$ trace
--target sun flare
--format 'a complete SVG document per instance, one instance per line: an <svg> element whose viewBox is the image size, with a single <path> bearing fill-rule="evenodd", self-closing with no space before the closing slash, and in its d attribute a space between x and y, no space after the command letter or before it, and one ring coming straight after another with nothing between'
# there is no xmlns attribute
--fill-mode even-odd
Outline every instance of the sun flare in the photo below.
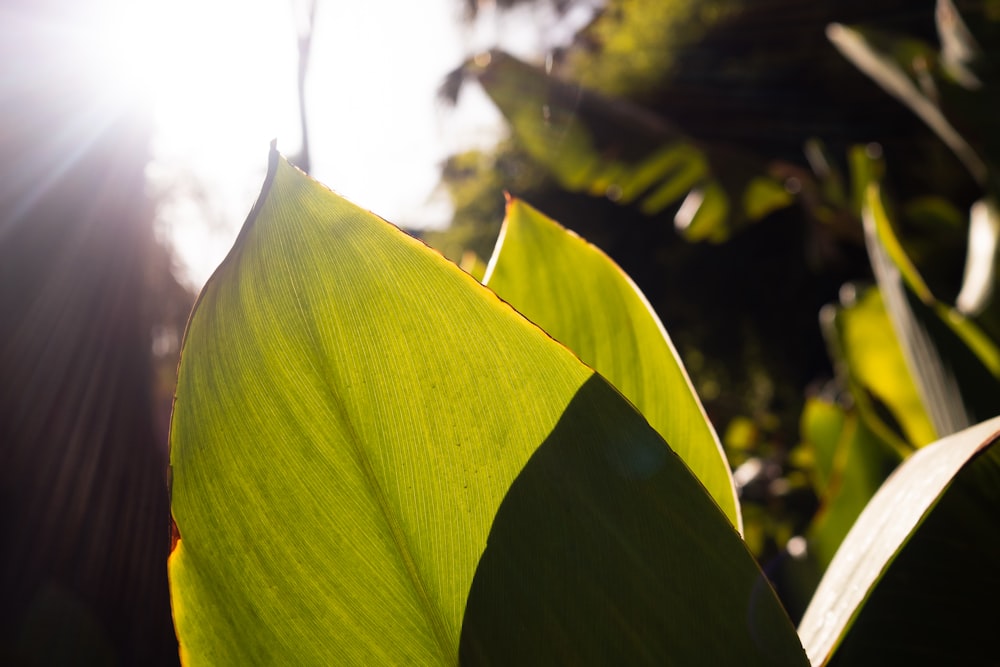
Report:
<svg viewBox="0 0 1000 667"><path fill-rule="evenodd" d="M277 135L295 131L295 87L294 30L291 13L278 3L254 2L179 0L174 2L107 0L93 18L94 26L93 48L95 81L106 93L150 100L160 136L188 147L238 135L244 143L248 134L258 135L263 143Z"/></svg>
<svg viewBox="0 0 1000 667"><path fill-rule="evenodd" d="M48 152L57 157L87 143L83 130L95 137L117 119L135 113L152 124L151 161L147 170L149 188L156 205L158 233L176 249L181 270L194 288L201 285L228 250L259 189L271 140L276 138L280 152L293 156L301 145L297 59L297 14L307 0L91 0L53 18L46 49L58 72L73 71L67 78L74 96L57 84L47 97L75 129ZM454 0L408 3L401 0L375 0L363 5L321 2L317 14L306 93L313 175L347 197L389 219L405 224L439 226L447 220L451 209L437 194L438 164L448 155L500 133L497 112L483 99L461 132L447 136L434 92L471 46L456 22ZM87 108L69 108L69 98L83 101Z"/></svg>
<svg viewBox="0 0 1000 667"><path fill-rule="evenodd" d="M152 125L151 161L148 171L151 191L156 199L161 230L177 250L186 266L214 266L232 241L233 229L246 213L247 201L252 202L265 164L261 158L271 140L277 138L284 153L294 152L300 143L294 21L291 4L282 2L221 0L107 0L92 7L87 15L74 18L73 40L86 61L76 67L92 98L115 114L146 113ZM204 269L192 281L196 283L205 278Z"/></svg>

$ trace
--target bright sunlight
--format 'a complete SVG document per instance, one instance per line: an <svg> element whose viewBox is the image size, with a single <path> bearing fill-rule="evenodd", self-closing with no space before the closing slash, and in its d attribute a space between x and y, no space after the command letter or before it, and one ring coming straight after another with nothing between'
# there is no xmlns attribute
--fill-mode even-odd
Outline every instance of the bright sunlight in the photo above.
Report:
<svg viewBox="0 0 1000 667"><path fill-rule="evenodd" d="M277 137L279 150L293 155L301 144L297 88L297 34L308 5L307 0L180 0L176 2L109 0L99 22L106 26L94 51L101 87L142 94L153 103L155 123L153 158L148 174L153 195L157 198L159 231L177 249L188 282L198 287L226 253L261 184L268 142ZM444 140L434 92L446 72L458 65L471 46L463 43L456 17L458 2L443 0L415 5L395 0L374 0L359 6L318 2L306 95L313 174L362 206L403 224L443 225L449 217L448 205L434 198L438 163L457 146Z"/></svg>
<svg viewBox="0 0 1000 667"><path fill-rule="evenodd" d="M148 171L150 187L158 203L158 229L177 251L188 281L197 287L226 252L262 178L265 148L274 137L286 154L297 151L300 143L296 83L296 32L292 3L179 0L174 2L110 0L103 5L105 15L93 17L96 25L104 26L94 44L96 85L108 95L126 95L151 105L154 126L152 158Z"/></svg>
<svg viewBox="0 0 1000 667"><path fill-rule="evenodd" d="M183 280L199 288L227 252L261 185L269 141L277 138L279 151L294 156L301 144L297 83L297 38L308 11L309 0L137 0L105 0L98 11L74 23L86 57L86 83L119 112L136 104L153 111L152 160L147 171L150 190L157 204L158 234L176 250ZM450 218L450 204L438 189L439 166L448 155L475 145L490 145L502 130L499 115L482 93L465 94L457 112L443 112L435 93L446 74L471 54L502 42L512 53L534 53L542 48L531 18L514 13L507 29L485 15L477 26L462 26L458 19L461 3L457 0L410 3L397 0L374 0L361 4L318 1L306 91L313 175L356 203L404 227L443 226Z"/></svg>

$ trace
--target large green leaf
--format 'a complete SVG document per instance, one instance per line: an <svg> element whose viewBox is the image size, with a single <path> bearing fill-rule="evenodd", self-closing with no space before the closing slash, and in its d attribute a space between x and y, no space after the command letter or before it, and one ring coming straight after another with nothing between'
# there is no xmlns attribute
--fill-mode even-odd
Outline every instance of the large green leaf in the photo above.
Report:
<svg viewBox="0 0 1000 667"><path fill-rule="evenodd" d="M344 201L273 154L264 190L230 254L205 287L189 323L183 348L171 437L172 505L177 541L169 562L173 608L183 659L189 664L456 664L538 664L679 663L804 664L804 653L780 605L735 530L677 456L609 384L459 268L397 229Z"/></svg>
<svg viewBox="0 0 1000 667"><path fill-rule="evenodd" d="M737 528L742 526L736 493L725 454L663 325L637 286L605 253L518 199L509 200L506 218L484 282L497 294L577 354L580 359L599 372L627 397L688 465Z"/></svg>
<svg viewBox="0 0 1000 667"><path fill-rule="evenodd" d="M890 477L868 505L838 550L801 622L799 632L813 665L825 664L843 641L843 664L985 664L995 658L991 609L1000 591L995 565L1000 555L1000 532L996 521L1000 507L1000 451L995 444L1000 431L1000 418L994 418L919 450Z"/></svg>

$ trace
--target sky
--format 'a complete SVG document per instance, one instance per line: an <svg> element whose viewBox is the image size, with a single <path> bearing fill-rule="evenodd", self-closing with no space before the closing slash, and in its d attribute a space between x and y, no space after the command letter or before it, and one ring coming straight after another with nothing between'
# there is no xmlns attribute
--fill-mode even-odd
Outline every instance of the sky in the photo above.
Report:
<svg viewBox="0 0 1000 667"><path fill-rule="evenodd" d="M297 19L304 16L306 3L301 0L175 0L169 4L152 0L109 0L122 25L117 43L109 38L110 59L139 85L147 85L155 107L154 158L148 169L149 188L159 203L157 233L175 248L180 276L194 289L201 286L228 251L261 188L271 139L285 155L296 153L300 144L296 82ZM458 150L494 144L506 131L500 116L479 88L467 85L456 109L441 102L435 93L446 75L471 55L498 45L524 58L539 60L554 40L567 40L582 17L571 17L553 32L553 14L483 12L474 27L460 21L461 0L366 0L362 2L318 0L306 94L313 176L348 199L403 227L445 226L450 218L448 198L437 187L440 162ZM142 29L127 30L126 18Z"/></svg>

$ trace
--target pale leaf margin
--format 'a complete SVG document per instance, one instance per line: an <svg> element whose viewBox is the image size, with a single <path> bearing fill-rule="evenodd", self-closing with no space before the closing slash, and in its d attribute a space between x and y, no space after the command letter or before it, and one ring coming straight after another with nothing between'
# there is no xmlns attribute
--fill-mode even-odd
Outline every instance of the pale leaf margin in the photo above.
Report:
<svg viewBox="0 0 1000 667"><path fill-rule="evenodd" d="M1000 416L944 438L918 451L896 470L873 497L844 540L819 585L799 625L799 636L812 665L823 665L828 661L858 615L865 601L891 566L894 559L931 511L956 475L973 457L1000 437Z"/></svg>

